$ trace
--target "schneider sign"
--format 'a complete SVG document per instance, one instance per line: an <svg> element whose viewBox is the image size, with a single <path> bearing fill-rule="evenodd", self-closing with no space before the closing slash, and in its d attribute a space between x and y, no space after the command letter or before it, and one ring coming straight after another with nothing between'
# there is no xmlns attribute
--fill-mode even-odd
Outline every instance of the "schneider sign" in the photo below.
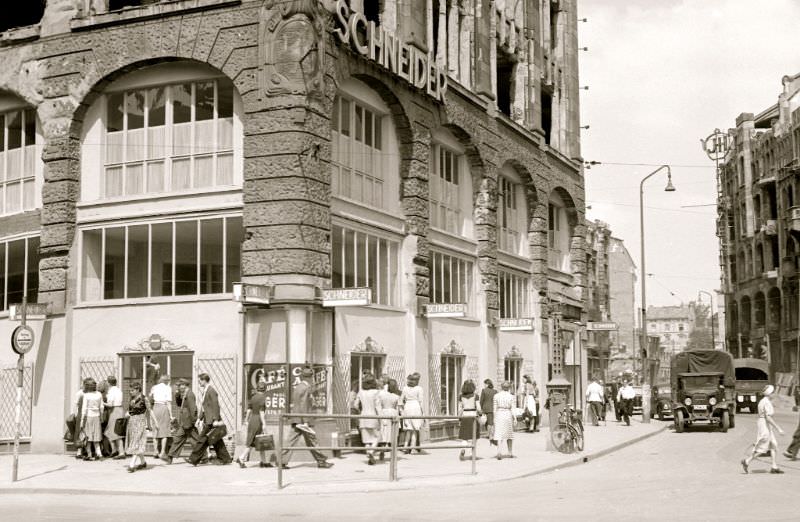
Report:
<svg viewBox="0 0 800 522"><path fill-rule="evenodd" d="M336 4L337 27L333 31L343 43L351 45L358 52L406 81L413 86L424 90L435 99L443 101L447 86L447 72L443 66L439 66L432 57L401 41L394 33L376 25L373 21L368 21L361 12L351 11L345 0L338 0Z"/></svg>

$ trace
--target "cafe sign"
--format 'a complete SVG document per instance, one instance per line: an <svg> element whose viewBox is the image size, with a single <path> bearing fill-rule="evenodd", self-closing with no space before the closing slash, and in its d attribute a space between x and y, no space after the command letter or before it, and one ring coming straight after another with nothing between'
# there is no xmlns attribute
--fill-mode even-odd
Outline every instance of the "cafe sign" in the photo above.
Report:
<svg viewBox="0 0 800 522"><path fill-rule="evenodd" d="M436 100L443 101L447 87L447 72L445 67L436 63L433 57L402 41L392 32L367 20L363 13L352 11L345 0L337 0L335 10L337 22L334 32L343 43L352 46L357 52L404 80L412 86L425 91Z"/></svg>

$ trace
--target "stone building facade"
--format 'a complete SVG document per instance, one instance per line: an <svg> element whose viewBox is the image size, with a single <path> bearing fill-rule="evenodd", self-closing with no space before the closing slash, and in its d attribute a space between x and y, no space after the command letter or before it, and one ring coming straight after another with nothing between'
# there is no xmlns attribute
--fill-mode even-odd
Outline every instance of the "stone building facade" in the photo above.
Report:
<svg viewBox="0 0 800 522"><path fill-rule="evenodd" d="M407 373L420 372L429 414L452 414L462 380L512 379L528 372L542 385L561 367L551 359L552 321L541 316L541 301L560 302L560 341L581 354L585 276L583 179L579 146L576 0L476 1L398 0L368 1L191 0L159 1L49 0L36 21L7 18L0 39L0 111L3 117L3 206L0 212L1 291L0 334L7 337L18 321L10 306L23 299L46 306L46 319L32 321L38 345L27 357L25 437L35 450L57 450L81 378L116 375L125 389L134 380L149 386L161 373L195 380L198 372L208 372L219 391L226 423L237 427L250 389L261 378L277 389L304 363L316 366L315 405L323 412L345 412L347 392L358 386L364 371L389 374L404 384ZM432 422L430 437L448 436L451 424ZM346 307L348 298L368 291L368 304ZM245 303L236 301L239 282L247 283ZM0 361L12 365L16 360L7 352ZM325 306L336 295L340 306Z"/></svg>
<svg viewBox="0 0 800 522"><path fill-rule="evenodd" d="M623 240L612 236L609 240L609 300L610 318L617 326L617 331L613 333L612 345L610 349L609 378L618 377L621 372L632 371L636 365L635 361L638 353L639 337L636 332L637 318L636 302L635 298L637 275L637 268Z"/></svg>
<svg viewBox="0 0 800 522"><path fill-rule="evenodd" d="M725 300L725 332L727 349L736 357L761 357L771 362L771 372L798 372L797 354L800 347L800 285L800 139L800 75L783 77L781 92L776 103L758 114L742 113L736 118L736 127L728 131L730 146L720 170L718 234L721 246L722 288Z"/></svg>

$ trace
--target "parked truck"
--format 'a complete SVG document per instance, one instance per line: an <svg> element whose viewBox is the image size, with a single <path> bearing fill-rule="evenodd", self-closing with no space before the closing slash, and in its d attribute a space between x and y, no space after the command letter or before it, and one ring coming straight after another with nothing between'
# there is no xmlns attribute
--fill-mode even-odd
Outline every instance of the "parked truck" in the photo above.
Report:
<svg viewBox="0 0 800 522"><path fill-rule="evenodd" d="M697 423L706 423L718 426L722 433L735 426L735 404L734 400L736 380L732 356L726 352L715 350L687 350L673 356L671 360L671 389L674 424L676 432L683 432L687 427Z"/></svg>
<svg viewBox="0 0 800 522"><path fill-rule="evenodd" d="M740 413L742 409L747 408L750 413L756 413L758 403L763 396L762 391L769 381L769 366L767 362L761 359L751 358L738 358L733 360L734 364L736 381L735 385L736 399L736 413Z"/></svg>

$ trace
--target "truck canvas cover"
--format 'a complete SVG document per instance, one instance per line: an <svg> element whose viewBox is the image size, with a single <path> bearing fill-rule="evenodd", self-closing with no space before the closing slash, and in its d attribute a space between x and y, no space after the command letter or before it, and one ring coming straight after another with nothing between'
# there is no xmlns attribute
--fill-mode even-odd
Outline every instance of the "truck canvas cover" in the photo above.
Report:
<svg viewBox="0 0 800 522"><path fill-rule="evenodd" d="M735 385L735 378L733 362L731 355L726 352L715 350L688 350L672 356L671 365L671 384L673 389L677 389L677 382L679 374L684 373L703 373L714 372L722 373L724 377L724 385L731 387Z"/></svg>

